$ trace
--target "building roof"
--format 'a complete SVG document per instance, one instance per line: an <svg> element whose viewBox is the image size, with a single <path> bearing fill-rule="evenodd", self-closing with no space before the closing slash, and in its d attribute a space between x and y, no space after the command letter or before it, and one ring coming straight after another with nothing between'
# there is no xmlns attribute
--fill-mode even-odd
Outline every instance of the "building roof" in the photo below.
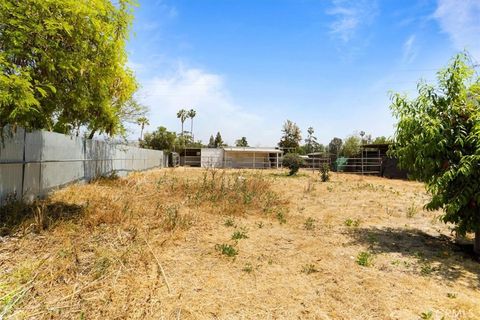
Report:
<svg viewBox="0 0 480 320"><path fill-rule="evenodd" d="M223 147L224 151L231 152L250 152L269 153L283 153L283 151L272 147Z"/></svg>
<svg viewBox="0 0 480 320"><path fill-rule="evenodd" d="M364 149L368 148L383 149L388 149L391 144L392 146L392 143L382 143L380 144L364 144L360 146L360 147Z"/></svg>

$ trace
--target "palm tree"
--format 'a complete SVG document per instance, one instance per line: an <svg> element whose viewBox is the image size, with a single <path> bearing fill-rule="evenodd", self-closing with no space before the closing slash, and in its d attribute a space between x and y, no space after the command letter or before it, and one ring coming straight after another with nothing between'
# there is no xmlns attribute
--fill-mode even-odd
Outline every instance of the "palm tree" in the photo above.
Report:
<svg viewBox="0 0 480 320"><path fill-rule="evenodd" d="M143 135L144 127L150 125L149 120L145 117L141 117L137 119L137 124L141 126L141 129L140 140L143 140Z"/></svg>
<svg viewBox="0 0 480 320"><path fill-rule="evenodd" d="M181 122L181 135L183 138L184 132L184 123L185 121L188 117L188 111L184 109L182 109L177 112L177 118L179 118Z"/></svg>
<svg viewBox="0 0 480 320"><path fill-rule="evenodd" d="M191 129L190 133L192 137L192 141L194 141L193 130L193 119L196 115L196 111L194 109L190 109L188 112L188 116L191 120Z"/></svg>

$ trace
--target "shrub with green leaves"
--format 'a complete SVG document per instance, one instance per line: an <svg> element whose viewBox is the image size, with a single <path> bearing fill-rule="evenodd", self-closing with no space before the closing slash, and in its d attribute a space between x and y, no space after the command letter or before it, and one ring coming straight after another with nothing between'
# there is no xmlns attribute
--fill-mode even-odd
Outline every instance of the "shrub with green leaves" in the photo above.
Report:
<svg viewBox="0 0 480 320"><path fill-rule="evenodd" d="M395 136L395 145L390 154L398 158L400 166L408 171L412 177L425 182L432 199L425 207L430 210L444 209L442 220L456 225L456 231L461 235L470 232L476 232L475 251L480 255L480 172L480 79L473 63L467 54L459 54L453 59L448 67L438 72L438 85L434 86L423 82L418 83L418 97L412 100L401 94L393 94L391 108L398 121Z"/></svg>
<svg viewBox="0 0 480 320"><path fill-rule="evenodd" d="M330 174L330 168L328 164L326 163L325 163L321 166L320 171L321 182L325 182L329 181L330 177L329 172Z"/></svg>
<svg viewBox="0 0 480 320"><path fill-rule="evenodd" d="M284 167L286 167L290 170L289 173L290 176L295 175L303 164L304 162L302 158L298 154L294 153L289 153L284 156L283 159L282 163Z"/></svg>

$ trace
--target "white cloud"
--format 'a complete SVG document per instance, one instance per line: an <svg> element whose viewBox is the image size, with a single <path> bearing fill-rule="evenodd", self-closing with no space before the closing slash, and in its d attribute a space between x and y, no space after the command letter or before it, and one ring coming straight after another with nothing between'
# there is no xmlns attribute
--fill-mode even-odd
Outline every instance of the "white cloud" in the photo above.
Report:
<svg viewBox="0 0 480 320"><path fill-rule="evenodd" d="M476 59L480 59L480 0L438 0L438 6L434 14L443 32L448 34L456 49L461 50L467 49Z"/></svg>
<svg viewBox="0 0 480 320"><path fill-rule="evenodd" d="M335 20L330 25L330 32L334 37L338 38L345 43L349 42L355 35L357 31L361 26L370 24L378 12L376 1L362 0L332 0L333 7L327 11L327 14L334 16Z"/></svg>
<svg viewBox="0 0 480 320"><path fill-rule="evenodd" d="M417 50L415 44L416 40L416 36L414 35L410 35L404 43L403 48L403 62L406 63L412 63L415 58L417 54Z"/></svg>
<svg viewBox="0 0 480 320"><path fill-rule="evenodd" d="M150 120L150 131L161 125L165 126L170 130L177 132L181 131L180 122L176 117L178 109L194 109L198 112L194 120L194 134L196 139L200 139L206 144L210 135L220 131L224 140L230 144L242 136L246 136L251 146L259 145L272 144L278 134L267 129L261 116L248 112L243 108L235 104L226 87L224 78L220 75L208 72L202 69L190 68L180 65L170 74L164 76L156 77L144 82L139 95L141 102L150 108L149 116ZM185 130L190 130L190 118L185 123Z"/></svg>

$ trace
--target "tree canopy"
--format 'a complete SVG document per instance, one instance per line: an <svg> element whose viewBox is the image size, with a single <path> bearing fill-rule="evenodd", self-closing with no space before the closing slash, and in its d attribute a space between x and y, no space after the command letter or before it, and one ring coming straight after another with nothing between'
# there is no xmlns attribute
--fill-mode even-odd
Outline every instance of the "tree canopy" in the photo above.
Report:
<svg viewBox="0 0 480 320"><path fill-rule="evenodd" d="M443 221L455 224L457 233L476 232L475 251L480 254L480 103L480 80L467 54L460 54L453 59L448 67L438 72L438 84L434 86L421 81L418 85L418 96L414 99L409 99L405 96L397 93L392 95L391 109L398 120L395 136L395 144L392 153L398 158L400 166L408 170L413 177L426 183L427 189L433 197L426 207L431 210L444 209Z"/></svg>
<svg viewBox="0 0 480 320"><path fill-rule="evenodd" d="M65 133L69 133L82 127L94 133L121 134L125 129L122 123L122 118L127 118L138 111L140 106L132 102L132 96L138 87L131 70L126 66L127 58L125 47L132 20L132 2L128 0L120 0L113 4L110 0L2 0L0 4L0 127L7 125L22 126L28 129L44 129Z"/></svg>
<svg viewBox="0 0 480 320"><path fill-rule="evenodd" d="M236 144L237 147L249 147L248 142L246 137L241 137L240 139L236 140L235 144Z"/></svg>
<svg viewBox="0 0 480 320"><path fill-rule="evenodd" d="M284 124L282 128L282 137L278 145L279 147L284 148L286 153L293 152L297 151L300 145L301 138L301 131L297 124L289 120L287 120Z"/></svg>
<svg viewBox="0 0 480 320"><path fill-rule="evenodd" d="M308 135L306 139L305 140L305 145L303 146L303 150L305 154L309 154L310 153L324 151L324 147L319 142L318 144L317 138L314 134L314 128L310 126L307 130Z"/></svg>
<svg viewBox="0 0 480 320"><path fill-rule="evenodd" d="M341 148L341 155L347 157L354 157L359 155L360 153L360 147L362 143L362 139L359 137L355 135L351 135L345 139Z"/></svg>
<svg viewBox="0 0 480 320"><path fill-rule="evenodd" d="M328 152L332 154L338 155L340 153L342 146L343 142L342 139L338 138L339 137L334 137L330 142L328 146Z"/></svg>

